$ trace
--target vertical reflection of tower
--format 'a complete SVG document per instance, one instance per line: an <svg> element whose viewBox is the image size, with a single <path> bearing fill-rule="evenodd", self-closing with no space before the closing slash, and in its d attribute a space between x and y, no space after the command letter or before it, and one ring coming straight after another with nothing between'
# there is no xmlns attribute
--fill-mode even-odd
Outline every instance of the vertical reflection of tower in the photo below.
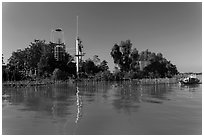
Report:
<svg viewBox="0 0 204 137"><path fill-rule="evenodd" d="M81 95L79 95L79 89L77 85L76 90L77 90L76 94L77 104L76 103L77 107L77 113L75 123L78 123L79 119L82 117L82 113L81 109L82 111L82 106L83 104Z"/></svg>
<svg viewBox="0 0 204 137"><path fill-rule="evenodd" d="M65 57L65 44L64 37L64 33L61 28L57 28L59 29L52 30L51 35L51 42L55 44L54 51L54 56L57 61L63 61Z"/></svg>

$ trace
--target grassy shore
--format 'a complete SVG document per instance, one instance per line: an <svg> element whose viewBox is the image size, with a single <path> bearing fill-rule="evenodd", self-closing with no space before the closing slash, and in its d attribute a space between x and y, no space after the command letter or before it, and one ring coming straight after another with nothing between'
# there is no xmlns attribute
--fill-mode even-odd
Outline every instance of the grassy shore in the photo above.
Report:
<svg viewBox="0 0 204 137"><path fill-rule="evenodd" d="M47 85L54 84L59 82L61 81L56 81L48 79L40 79L36 80L31 80L17 81L9 81L3 82L3 87L23 87L36 86Z"/></svg>
<svg viewBox="0 0 204 137"><path fill-rule="evenodd" d="M3 87L21 87L38 86L44 85L59 84L73 84L79 82L100 82L102 81L97 81L93 79L78 79L80 80L71 79L65 80L63 81L47 79L39 79L41 80L30 81L32 80L18 81L7 81L2 83ZM125 82L130 82L132 81L137 84L171 84L178 83L178 79L176 78L159 78L155 79L129 79L121 80Z"/></svg>
<svg viewBox="0 0 204 137"><path fill-rule="evenodd" d="M140 85L141 84L174 84L179 82L179 80L175 78L158 78L156 79L141 79L138 81Z"/></svg>

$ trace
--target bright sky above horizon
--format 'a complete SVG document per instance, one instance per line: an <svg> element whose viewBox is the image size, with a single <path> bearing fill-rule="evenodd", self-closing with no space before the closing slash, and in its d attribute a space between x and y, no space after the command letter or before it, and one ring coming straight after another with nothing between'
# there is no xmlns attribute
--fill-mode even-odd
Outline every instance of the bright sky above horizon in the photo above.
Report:
<svg viewBox="0 0 204 137"><path fill-rule="evenodd" d="M66 43L66 50L72 55L74 54L76 31L76 16L79 16L79 35L84 46L85 59L98 55L100 59L108 61L109 68L113 71L114 65L110 52L114 44L130 39L133 45L133 48L137 48L140 52L147 49L156 53L161 52L166 59L169 60L176 65L179 72L202 72L202 2L180 3L160 3L156 2L150 3L143 3L139 2L129 3L124 2L122 3L106 3L92 2L84 3L80 2L76 3L71 2L63 3L58 3L54 2L50 3L41 3L37 2L23 3L12 3L2 2L2 52L6 61L10 56L12 52L18 49L23 49L36 39L46 40L46 43L50 41L51 30L59 27L63 29Z"/></svg>

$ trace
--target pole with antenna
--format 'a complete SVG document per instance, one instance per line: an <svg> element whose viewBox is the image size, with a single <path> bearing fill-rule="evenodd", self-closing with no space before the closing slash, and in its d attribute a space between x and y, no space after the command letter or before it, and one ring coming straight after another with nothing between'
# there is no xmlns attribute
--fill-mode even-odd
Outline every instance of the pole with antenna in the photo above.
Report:
<svg viewBox="0 0 204 137"><path fill-rule="evenodd" d="M77 17L77 26L76 30L77 28L76 37L76 44L75 42L76 46L76 56L75 54L76 58L76 69L77 79L79 75L79 42L78 29L78 15Z"/></svg>
<svg viewBox="0 0 204 137"><path fill-rule="evenodd" d="M82 56L86 55L85 54L85 52L84 54L82 50L83 48L82 41L80 40L78 32L78 15L77 17L77 25L76 40L76 56L75 54L76 58L76 68L77 78L79 78L79 64L82 60Z"/></svg>

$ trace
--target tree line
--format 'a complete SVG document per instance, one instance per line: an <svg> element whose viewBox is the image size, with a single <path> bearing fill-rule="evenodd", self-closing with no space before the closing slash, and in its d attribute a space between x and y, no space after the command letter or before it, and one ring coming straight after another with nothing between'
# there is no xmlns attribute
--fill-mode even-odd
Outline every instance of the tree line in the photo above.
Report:
<svg viewBox="0 0 204 137"><path fill-rule="evenodd" d="M123 75L123 77L132 78L162 78L166 77L170 78L179 73L178 72L178 71L175 65L174 65L169 61L165 58L163 57L162 53L158 53L150 52L148 49L139 53L139 51L135 48L132 49L132 44L130 40L125 40L127 41L121 41L121 43L119 44L114 44L114 45L110 53L115 63L119 69L118 73L122 73L119 75ZM146 64L143 69L142 64Z"/></svg>
<svg viewBox="0 0 204 137"><path fill-rule="evenodd" d="M156 54L147 50L140 52L136 48L132 49L132 44L130 40L122 41L120 44L114 44L110 54L116 66L113 72L110 72L107 60L101 60L98 55L95 55L91 58L84 60L80 60L80 65L79 69L80 71L79 78L89 78L99 80L120 80L128 78L130 79L137 78L142 78L146 77L150 78L165 77L172 77L178 73L176 66L166 59L165 59L161 53ZM65 51L64 55L64 59L61 61L57 61L54 56L54 50L55 44L50 42L46 44L45 40L34 40L34 42L31 42L29 46L23 50L19 49L13 52L11 56L8 60L8 65L4 66L2 75L3 77L3 81L23 80L41 78L50 78L60 80L65 80L71 78L76 78L76 65L74 61L74 57ZM143 60L149 63L141 70L141 64Z"/></svg>

